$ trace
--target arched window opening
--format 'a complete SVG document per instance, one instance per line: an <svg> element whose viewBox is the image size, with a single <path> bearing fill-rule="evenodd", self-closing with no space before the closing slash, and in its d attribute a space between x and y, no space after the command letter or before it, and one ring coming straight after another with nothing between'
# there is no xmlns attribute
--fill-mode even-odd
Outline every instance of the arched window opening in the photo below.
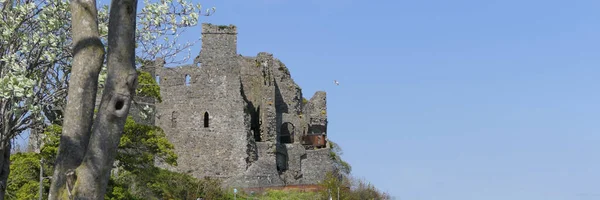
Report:
<svg viewBox="0 0 600 200"><path fill-rule="evenodd" d="M158 75L156 75L155 80L157 84L160 84L160 76Z"/></svg>
<svg viewBox="0 0 600 200"><path fill-rule="evenodd" d="M281 144L282 143L293 143L293 141L294 129L295 129L293 124L289 122L286 122L282 124L281 129L281 134L279 138Z"/></svg>
<svg viewBox="0 0 600 200"><path fill-rule="evenodd" d="M191 79L190 75L186 74L185 77L185 84L187 87L190 83Z"/></svg>
<svg viewBox="0 0 600 200"><path fill-rule="evenodd" d="M208 112L205 112L204 115L204 125L205 129L207 127L209 127L209 116Z"/></svg>

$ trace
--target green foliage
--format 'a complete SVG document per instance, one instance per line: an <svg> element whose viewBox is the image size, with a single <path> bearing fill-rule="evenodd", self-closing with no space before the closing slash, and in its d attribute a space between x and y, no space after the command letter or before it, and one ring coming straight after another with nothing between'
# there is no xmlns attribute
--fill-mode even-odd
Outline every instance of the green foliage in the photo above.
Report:
<svg viewBox="0 0 600 200"><path fill-rule="evenodd" d="M149 72L142 71L138 70L138 84L136 90L136 95L140 97L149 97L154 99L158 101L158 102L162 102L160 91L160 87L156 81ZM149 105L145 104L140 104L134 101L134 105L140 107L140 111L139 115L144 119L146 119L151 116L154 111Z"/></svg>
<svg viewBox="0 0 600 200"><path fill-rule="evenodd" d="M149 184L149 188L164 199L193 199L201 196L207 199L222 199L223 192L220 189L220 183L216 181L208 179L201 181L194 178L188 175L172 172L165 170L161 170L152 184ZM177 187L173 186L177 185Z"/></svg>
<svg viewBox="0 0 600 200"><path fill-rule="evenodd" d="M40 158L41 158L40 154L32 153L17 153L12 155L10 159L11 161L10 170L11 172L7 181L8 185L6 192L7 199L39 199L39 180ZM45 179L42 186L46 189L48 189L50 185L49 180ZM47 176L51 175L52 171L44 171L44 176ZM44 164L44 170L51 166Z"/></svg>
<svg viewBox="0 0 600 200"><path fill-rule="evenodd" d="M60 135L62 131L62 127L58 125L51 125L46 128L41 136L44 140L44 144L40 150L39 154L32 152L21 153L21 152L11 155L10 173L8 178L7 199L39 199L39 181L40 161L43 160L43 176L48 177L52 176L54 163L56 156L60 139ZM43 182L44 191L48 190L50 186L50 179L45 178Z"/></svg>
<svg viewBox="0 0 600 200"><path fill-rule="evenodd" d="M53 123L60 123L61 114L60 107L64 105L68 78L71 71L72 49L70 5L68 0L0 0L0 65L0 104L4 105L0 111L1 117L13 122L8 133L1 139L11 139L28 128L38 127L45 119ZM136 28L136 60L153 60L159 56L173 61L177 54L190 47L193 43L180 44L178 38L185 28L197 25L201 6L186 0L164 0L153 2L147 0L138 16L138 24ZM39 183L39 160L44 159L44 176L50 176L60 140L61 127L57 125L50 125L43 134L45 144L42 148L40 154L28 153L18 153L11 156L11 172L8 179L7 199L37 199ZM149 158L154 156L170 164L176 164L176 156L171 145L164 136L164 132L159 127L146 127L129 123L131 130L124 130L125 143L118 153L123 160L116 160L120 163L132 163L124 167L146 175L157 170L151 166ZM154 79L148 74L141 73L139 81L144 84L138 88L138 94L154 97L160 102L161 98ZM98 13L99 30L102 40L105 44L108 31L108 5L102 5ZM121 187L112 188L115 199L134 199ZM106 65L98 78L101 86L106 76ZM49 184L46 178L44 184L46 192ZM207 14L214 12L213 8L207 10ZM182 62L189 58L189 54Z"/></svg>
<svg viewBox="0 0 600 200"><path fill-rule="evenodd" d="M169 143L163 131L158 127L139 124L135 123L131 117L128 117L118 150L116 159L121 172L118 177L112 177L108 188L107 199L148 199L146 198L139 198L131 192L131 184L139 184L143 185L151 180L157 182L164 178L155 175L161 171L153 165L155 157L167 163L167 164L176 165L177 157L173 150L173 145ZM40 159L43 158L44 162L44 177L52 176L54 162L58 149L62 127L58 125L51 125L46 128L42 137L45 142L41 149L39 154L33 153L18 153L11 156L11 172L9 176L8 199L37 199L39 187L39 171ZM50 184L48 179L44 179L44 189L46 195ZM140 178L127 180L131 176ZM178 185L184 185L188 183L178 183Z"/></svg>
<svg viewBox="0 0 600 200"><path fill-rule="evenodd" d="M137 174L125 172L116 177L112 177L105 199L112 199L116 200L125 199L195 199L201 197L205 199L229 199L227 193L221 189L221 183L213 179L197 179L189 175L180 173L172 172L164 169L154 168L151 173L143 174Z"/></svg>
<svg viewBox="0 0 600 200"><path fill-rule="evenodd" d="M62 132L62 127L58 125L52 125L48 126L45 130L43 136L44 145L41 147L40 152L41 155L44 159L46 163L50 163L52 167L54 162L57 154L60 141L60 136Z"/></svg>
<svg viewBox="0 0 600 200"><path fill-rule="evenodd" d="M284 200L282 199L289 200L299 200L316 199L320 199L321 194L314 192L308 192L293 190L284 191L282 190L267 190L264 194L259 196L258 198L262 200Z"/></svg>
<svg viewBox="0 0 600 200"><path fill-rule="evenodd" d="M122 183L115 180L115 179L116 178L111 176L108 185L106 194L104 199L111 200L140 200L143 198L138 198L130 192L126 185Z"/></svg>
<svg viewBox="0 0 600 200"><path fill-rule="evenodd" d="M382 192L375 188L372 184L368 183L363 180L357 180L349 178L350 177L336 175L335 173L327 173L326 176L320 184L320 186L324 188L320 192L321 197L327 200L330 195L336 200L339 191L339 195L341 200L387 200L392 198L386 193Z"/></svg>
<svg viewBox="0 0 600 200"><path fill-rule="evenodd" d="M151 75L150 73L138 70L138 86L136 89L136 94L137 96L146 97L151 97L155 98L158 102L162 102L162 99L160 93L160 88L156 81Z"/></svg>
<svg viewBox="0 0 600 200"><path fill-rule="evenodd" d="M370 199L375 200L380 200L391 199L390 195L384 192L379 191L374 185L363 180L355 180L354 184L353 185L353 189L350 194L351 194L349 199L352 200L366 200Z"/></svg>
<svg viewBox="0 0 600 200"><path fill-rule="evenodd" d="M340 199L348 199L348 196L350 196L350 183L348 179L343 177L338 174L332 173L328 172L330 173L327 173L323 180L321 181L320 185L323 189L320 192L321 197L326 198L328 199L329 195L335 195L336 198L337 196L337 192L339 187L340 193Z"/></svg>
<svg viewBox="0 0 600 200"><path fill-rule="evenodd" d="M327 140L331 150L330 153L330 157L334 162L337 168L338 169L343 173L347 175L351 173L352 168L350 164L343 160L342 160L340 156L344 153L340 146L336 143L330 140Z"/></svg>
<svg viewBox="0 0 600 200"><path fill-rule="evenodd" d="M350 164L345 161L340 159L339 162L341 163L339 163L343 172L349 174L351 172L352 168Z"/></svg>
<svg viewBox="0 0 600 200"><path fill-rule="evenodd" d="M174 146L169 142L163 130L159 127L140 124L136 123L130 115L126 121L123 134L120 140L118 152L116 158L119 161L118 166L128 171L136 172L154 166L154 159L156 158L171 165L177 165L177 156L173 150Z"/></svg>
<svg viewBox="0 0 600 200"><path fill-rule="evenodd" d="M272 200L299 200L326 199L318 192L313 192L303 191L295 189L283 190L268 189L263 192L257 193L257 194L245 192L243 189L238 189L238 193L234 196L237 196L237 199L249 199ZM233 191L229 190L226 195L220 199L234 199ZM207 199L212 199L210 198L204 198Z"/></svg>

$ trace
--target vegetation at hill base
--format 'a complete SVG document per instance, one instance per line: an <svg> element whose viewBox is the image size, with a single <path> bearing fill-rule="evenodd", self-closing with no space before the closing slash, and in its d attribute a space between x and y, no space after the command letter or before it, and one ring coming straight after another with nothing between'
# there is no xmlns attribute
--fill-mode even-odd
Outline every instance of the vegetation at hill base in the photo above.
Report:
<svg viewBox="0 0 600 200"><path fill-rule="evenodd" d="M164 132L160 127L140 124L136 123L130 115L125 124L123 134L119 144L116 158L106 192L105 199L109 200L176 199L187 199L194 200L198 198L209 199L234 199L233 188L223 188L220 181L208 178L198 179L186 174L169 171L155 166L155 159L171 166L177 166L177 156L173 150L174 146L168 141ZM47 199L50 182L48 178L52 176L54 163L57 153L62 131L61 125L53 124L45 128L42 135L43 143L38 153L34 152L18 152L11 155L10 175L8 179L8 185L6 199L39 199L40 167L42 167L42 177L46 177L42 183L42 198ZM379 191L372 185L362 180L355 180L350 177L351 166L341 159L342 151L341 147L332 141L328 141L332 150L331 158L339 169L336 173L329 173L320 184L322 190L318 192L308 192L296 190L281 191L277 190L266 190L265 192L253 194L240 189L239 193L235 194L238 198L275 200L276 199L328 199L331 191L333 199L337 199L337 188L340 187L340 199L389 199L389 195ZM145 72L138 72L141 84L137 87L137 95L154 98L160 100L160 89L156 84L155 80ZM149 115L153 110L141 109Z"/></svg>
<svg viewBox="0 0 600 200"><path fill-rule="evenodd" d="M189 175L170 171L154 166L154 157L158 158L171 165L176 165L176 156L173 150L173 146L168 141L160 128L135 123L129 116L119 149L119 153L109 183L105 199L110 200L175 199L234 199L232 188L222 188L220 181L213 179L198 179ZM7 199L38 199L39 194L40 161L42 159L43 177L48 177L52 175L52 169L60 137L61 129L60 125L53 125L48 127L44 133L44 144L39 153L31 152L17 152L11 156L11 172L8 180ZM339 187L339 199L350 200L379 199L392 199L389 195L380 191L368 182L338 173L329 173L320 184L321 190L317 192L309 192L297 190L266 190L265 192L253 194L240 189L236 196L240 199L256 199L267 200L290 199L329 199L331 194L332 199L337 199L337 192ZM50 182L45 178L42 184L43 190L43 199L47 198Z"/></svg>
<svg viewBox="0 0 600 200"><path fill-rule="evenodd" d="M11 123L0 123L0 155L11 155L0 157L0 178L6 179L5 199L39 199L41 185L41 199L48 199L54 168L63 131L62 126L67 95L67 85L71 84L74 53L71 49L75 40L72 35L75 30L72 22L78 22L71 11L71 2L64 0L0 0L0 14L5 17L0 22L0 74L0 104L4 105L0 110L0 118ZM232 188L223 188L220 181L208 178L198 179L188 174L173 172L155 166L156 161L173 166L177 166L177 157L162 128L136 123L130 115L125 121L111 173L104 199L114 200L137 199L234 199ZM195 26L198 22L201 6L184 0L144 1L144 6L136 17L138 22L134 27L135 65L139 66L146 61L162 58L168 63L180 63L188 59L189 55L181 60L176 56L194 43L179 44L178 38L185 28ZM340 199L385 199L389 197L371 185L360 181L351 181L349 164L341 159L341 150L337 144L331 142L332 151L331 158L338 166L342 178L333 174L328 175L321 184L323 190L319 192L287 191L268 190L257 194L246 193L242 190L235 196L261 199L328 199L331 192L340 188ZM44 140L39 152L18 152L10 153L11 141L26 130L33 130ZM109 24L108 20L111 15L107 4L95 10L96 34L105 52L108 47ZM149 73L137 71L138 85L134 93L139 96L154 97L157 101L161 101L159 88L154 79ZM96 75L99 87L105 87L108 81L107 61L103 60L99 63ZM153 111L144 106L142 115L149 116ZM209 13L214 12L214 8L205 12Z"/></svg>

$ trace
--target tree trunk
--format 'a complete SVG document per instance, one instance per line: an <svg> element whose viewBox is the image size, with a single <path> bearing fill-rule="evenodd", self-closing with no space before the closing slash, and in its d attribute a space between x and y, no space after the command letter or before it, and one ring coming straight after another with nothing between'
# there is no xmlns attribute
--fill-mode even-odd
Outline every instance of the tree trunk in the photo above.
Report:
<svg viewBox="0 0 600 200"><path fill-rule="evenodd" d="M7 187L7 182L10 170L10 151L11 149L10 140L7 140L2 143L6 143L3 146L5 147L0 150L0 179L1 183L0 188L1 186L0 195L0 200L4 200L5 195Z"/></svg>
<svg viewBox="0 0 600 200"><path fill-rule="evenodd" d="M10 137L11 133L10 133L12 125L11 120L12 113L8 111L7 105L11 102L9 101L1 102L0 109L0 154L0 200L4 200L5 195L8 184L7 182L10 171L10 152L11 148Z"/></svg>
<svg viewBox="0 0 600 200"><path fill-rule="evenodd" d="M62 133L54 172L50 189L49 199L53 200L64 197L70 192L65 189L66 173L75 170L81 163L84 157L89 141L92 124L98 84L98 77L101 70L105 54L103 45L100 41L97 20L96 0L71 0L72 23L73 53L72 72L69 82L69 86Z"/></svg>
<svg viewBox="0 0 600 200"><path fill-rule="evenodd" d="M112 0L110 9L107 62L108 68L107 79L101 102L93 126L89 145L82 163L76 170L76 181L74 187L74 193L75 199L103 199L106 189L117 150L135 90L137 82L137 73L135 69L135 26L136 20L137 0Z"/></svg>
<svg viewBox="0 0 600 200"><path fill-rule="evenodd" d="M73 0L71 4L74 47L74 57L72 73L69 88L62 135L50 193L50 199L103 199L106 189L115 157L131 102L134 95L137 82L137 74L135 68L135 28L137 4L137 0L115 0L111 1L108 41L108 71L106 83L102 98L96 118L93 119L98 78L104 57L103 46L98 37L97 13L95 0Z"/></svg>

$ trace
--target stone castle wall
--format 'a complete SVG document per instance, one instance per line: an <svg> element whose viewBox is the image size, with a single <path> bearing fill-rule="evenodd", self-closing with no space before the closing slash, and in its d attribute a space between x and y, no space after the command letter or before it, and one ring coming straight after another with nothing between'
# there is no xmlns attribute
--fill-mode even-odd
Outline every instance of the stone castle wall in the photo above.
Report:
<svg viewBox="0 0 600 200"><path fill-rule="evenodd" d="M156 163L161 167L174 171L190 174L197 178L209 177L222 179L227 186L251 188L276 187L317 184L327 172L335 170L328 146L314 141L325 141L327 133L326 93L322 91L316 92L310 100L305 100L301 89L294 81L287 66L270 53L262 52L252 57L237 55L237 28L232 25L226 26L202 24L202 49L193 64L174 67L164 67L164 60L158 59L140 68L155 77L161 89L162 102L156 102L151 98L135 97L136 102L143 106L132 106L129 112L137 123L157 125L163 129L178 155L178 165L174 167L160 163ZM144 118L140 109L145 106L149 107L153 115ZM39 146L32 145L31 149L39 149ZM29 143L35 142L33 136Z"/></svg>
<svg viewBox="0 0 600 200"><path fill-rule="evenodd" d="M270 53L262 52L253 57L246 57L237 54L237 28L231 25L225 26L202 24L202 49L193 64L176 67L164 67L164 61L159 59L140 68L155 76L160 87L162 99L161 103L150 101L149 105L155 108L155 115L149 119L143 119L134 115L140 111L130 110L136 121L159 126L164 130L170 142L174 144L175 150L178 156L178 166L174 167L158 163L162 167L175 171L190 174L198 178L209 177L222 179L228 186L252 188L313 184L317 184L328 171L334 170L328 147L318 148L305 142L304 136L315 135L326 139L326 92L318 92L308 101L304 102L301 88L294 82L287 67Z"/></svg>

